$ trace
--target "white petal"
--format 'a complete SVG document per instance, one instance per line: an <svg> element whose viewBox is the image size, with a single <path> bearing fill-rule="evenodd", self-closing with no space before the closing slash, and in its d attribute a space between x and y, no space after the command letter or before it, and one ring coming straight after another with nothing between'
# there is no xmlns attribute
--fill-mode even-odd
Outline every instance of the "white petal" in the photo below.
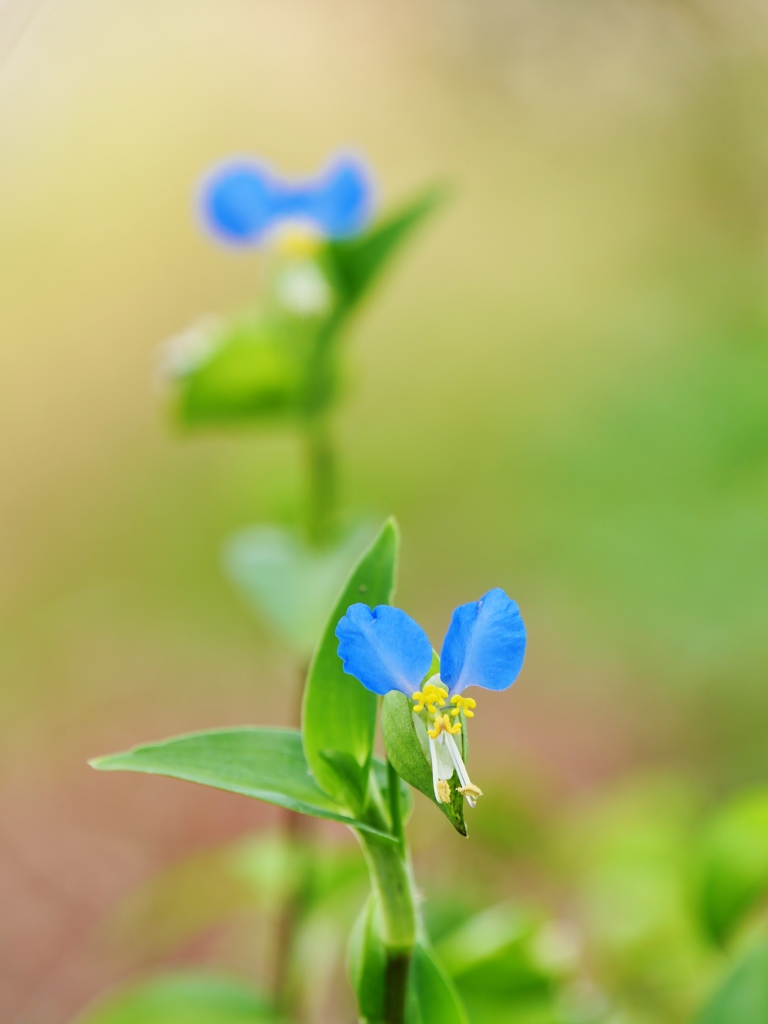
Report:
<svg viewBox="0 0 768 1024"><path fill-rule="evenodd" d="M442 731L434 745L437 753L437 763L438 777L444 780L448 780L454 775L454 763L449 748L446 743L449 735Z"/></svg>
<svg viewBox="0 0 768 1024"><path fill-rule="evenodd" d="M438 770L438 759L435 741L430 736L429 741L430 756L432 771L433 788L436 799L438 803L443 803L439 791L440 788L438 784L440 780Z"/></svg>

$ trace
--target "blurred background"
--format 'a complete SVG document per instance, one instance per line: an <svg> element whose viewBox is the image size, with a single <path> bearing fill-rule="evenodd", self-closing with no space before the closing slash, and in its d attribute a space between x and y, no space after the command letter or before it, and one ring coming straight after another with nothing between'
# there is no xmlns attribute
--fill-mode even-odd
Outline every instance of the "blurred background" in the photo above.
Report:
<svg viewBox="0 0 768 1024"><path fill-rule="evenodd" d="M0 8L0 308L0 680L0 1005L3 1021L64 1024L85 1002L141 965L191 960L245 970L250 953L221 925L147 949L105 933L105 924L156 871L274 822L272 812L235 796L143 777L98 776L84 765L87 757L194 728L291 721L295 669L290 657L248 610L220 571L220 543L235 527L285 519L301 486L300 450L287 432L182 434L172 423L151 376L158 343L204 314L238 307L259 289L260 255L219 249L201 233L192 205L201 174L226 155L258 154L288 174L311 174L340 146L361 152L373 165L384 204L438 179L452 185L452 200L414 242L355 323L339 436L344 501L375 519L394 512L404 532L398 601L440 641L454 605L501 585L521 604L531 639L525 672L510 695L482 697L473 729L472 772L495 797L473 811L471 850L424 804L414 839L417 853L484 877L477 903L538 893L565 914L556 884L511 869L515 857L537 859L542 827L596 835L641 803L672 846L686 814L765 777L768 641L768 10L755 0L369 0L164 0L152 3L115 0L5 1ZM555 880L596 857L562 845Z"/></svg>

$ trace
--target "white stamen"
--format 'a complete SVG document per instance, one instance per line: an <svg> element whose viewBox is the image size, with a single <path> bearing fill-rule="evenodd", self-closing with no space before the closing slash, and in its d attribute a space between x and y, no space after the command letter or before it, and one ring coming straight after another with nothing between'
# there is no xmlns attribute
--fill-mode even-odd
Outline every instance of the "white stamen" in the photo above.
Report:
<svg viewBox="0 0 768 1024"><path fill-rule="evenodd" d="M470 787L475 789L470 779L465 765L458 747L453 736L449 733L444 733L445 741L463 789ZM472 796L467 793L466 798L471 807L476 807L476 801Z"/></svg>
<svg viewBox="0 0 768 1024"><path fill-rule="evenodd" d="M312 261L307 260L292 264L281 270L277 277L276 290L280 302L291 311L301 316L308 316L325 312L330 307L332 295L330 287L319 269Z"/></svg>
<svg viewBox="0 0 768 1024"><path fill-rule="evenodd" d="M438 770L438 759L435 741L430 736L429 740L429 744L432 768L433 786L436 799L438 803L443 803L440 796L438 783L440 782Z"/></svg>

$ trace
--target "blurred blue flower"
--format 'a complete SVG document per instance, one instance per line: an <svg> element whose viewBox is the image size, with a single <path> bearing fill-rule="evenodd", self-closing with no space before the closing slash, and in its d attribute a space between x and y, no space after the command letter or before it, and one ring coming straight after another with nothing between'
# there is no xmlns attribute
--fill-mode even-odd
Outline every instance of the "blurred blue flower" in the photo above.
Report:
<svg viewBox="0 0 768 1024"><path fill-rule="evenodd" d="M296 182L280 177L263 164L243 159L223 163L204 182L201 195L201 208L205 225L219 240L236 245L261 245L273 231L285 225L297 225L329 239L349 237L361 231L369 222L373 206L373 185L369 170L362 161L348 155L339 155L317 176Z"/></svg>
<svg viewBox="0 0 768 1024"><path fill-rule="evenodd" d="M461 695L465 688L474 685L493 690L505 690L513 684L522 667L526 644L526 631L517 605L499 587L489 591L478 601L456 607L442 647L439 672L426 679L433 663L433 651L429 640L422 628L402 610L384 605L372 609L364 604L352 605L337 625L338 650L345 672L357 678L366 688L381 695L397 689L415 702L413 709L427 727L436 800L443 803L451 798L447 782L455 768L461 783L460 789L473 807L480 790L471 783L454 737L461 731L461 713L467 718L474 717L475 700ZM448 703L453 706L448 715L446 707Z"/></svg>

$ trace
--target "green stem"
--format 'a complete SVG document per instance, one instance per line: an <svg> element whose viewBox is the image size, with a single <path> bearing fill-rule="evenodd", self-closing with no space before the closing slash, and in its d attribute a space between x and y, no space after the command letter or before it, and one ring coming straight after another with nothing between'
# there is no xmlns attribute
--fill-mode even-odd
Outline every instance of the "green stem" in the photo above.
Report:
<svg viewBox="0 0 768 1024"><path fill-rule="evenodd" d="M391 841L363 831L358 835L367 860L373 889L381 907L382 921L382 940L387 950L396 953L410 953L414 945L416 932L416 918L410 876L407 863L399 846Z"/></svg>
<svg viewBox="0 0 768 1024"><path fill-rule="evenodd" d="M385 967L384 1016L384 1024L404 1024L407 998L408 977L411 963L412 952L398 954L388 954Z"/></svg>
<svg viewBox="0 0 768 1024"><path fill-rule="evenodd" d="M291 964L295 951L296 933L304 917L307 908L309 891L311 887L312 861L309 846L314 819L283 808L282 815L284 834L300 868L297 884L278 911L275 927L272 991L274 1004L281 1012L297 1021L299 1012L292 987ZM308 670L308 664L301 663L298 674L297 699L292 717L293 723L300 728L303 686Z"/></svg>
<svg viewBox="0 0 768 1024"><path fill-rule="evenodd" d="M389 804L393 835L397 838L402 852L405 856L405 840L400 793L401 780L390 761L387 761L387 776Z"/></svg>
<svg viewBox="0 0 768 1024"><path fill-rule="evenodd" d="M304 435L305 439L307 474L307 503L306 518L308 538L313 545L320 546L328 539L333 529L337 496L336 465L336 457L328 419L323 415L306 420Z"/></svg>
<svg viewBox="0 0 768 1024"><path fill-rule="evenodd" d="M380 936L385 952L383 1024L404 1024L409 970L416 938L417 920L407 847L405 841L399 791L400 781L392 766L388 764L388 793L392 832L397 841L386 840L370 833L357 832L367 861L375 899L380 911ZM372 800L367 811L375 819L371 823L380 828L384 823L380 819L381 811Z"/></svg>

